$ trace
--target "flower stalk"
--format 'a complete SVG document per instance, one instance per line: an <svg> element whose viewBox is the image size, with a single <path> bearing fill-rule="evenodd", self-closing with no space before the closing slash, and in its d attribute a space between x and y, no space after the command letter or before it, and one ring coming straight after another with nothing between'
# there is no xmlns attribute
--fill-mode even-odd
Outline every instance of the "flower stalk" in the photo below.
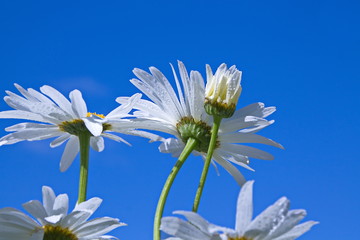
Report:
<svg viewBox="0 0 360 240"><path fill-rule="evenodd" d="M82 202L86 201L87 188L88 178L89 158L89 154L90 140L91 135L89 131L84 131L78 135L80 146L80 170L79 183L78 200L78 204Z"/></svg>
<svg viewBox="0 0 360 240"><path fill-rule="evenodd" d="M160 240L160 226L164 208L167 198L168 194L175 179L178 173L185 161L197 145L199 141L193 138L189 138L183 150L176 163L172 169L165 183L158 201L157 207L154 220L154 236L153 240Z"/></svg>
<svg viewBox="0 0 360 240"><path fill-rule="evenodd" d="M206 158L198 187L194 201L192 211L197 213L204 186L207 176L212 157L213 154L216 147L217 141L217 137L222 117L215 115L213 117L214 121L211 133L211 137L209 147L207 153Z"/></svg>

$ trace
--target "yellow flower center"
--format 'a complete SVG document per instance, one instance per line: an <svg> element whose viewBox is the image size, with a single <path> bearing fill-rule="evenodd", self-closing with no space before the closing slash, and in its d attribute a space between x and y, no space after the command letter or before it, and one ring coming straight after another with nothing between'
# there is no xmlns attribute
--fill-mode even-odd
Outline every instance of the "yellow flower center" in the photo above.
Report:
<svg viewBox="0 0 360 240"><path fill-rule="evenodd" d="M184 117L178 122L176 126L179 133L183 142L186 143L189 138L197 139L198 143L195 149L196 151L204 153L207 153L211 137L211 127L206 124L205 122L196 120L191 117ZM219 147L220 143L217 141L216 147Z"/></svg>
<svg viewBox="0 0 360 240"><path fill-rule="evenodd" d="M78 240L78 237L67 228L62 228L64 227L58 226L47 225L43 227L44 231L44 235L43 240Z"/></svg>
<svg viewBox="0 0 360 240"><path fill-rule="evenodd" d="M245 237L229 237L228 240L252 240L252 239Z"/></svg>
<svg viewBox="0 0 360 240"><path fill-rule="evenodd" d="M79 119L74 119L70 121L65 121L59 124L58 126L61 131L69 133L69 134L78 136L83 133L89 133L92 137L92 135L88 130L83 120ZM111 125L107 123L103 123L103 132L111 129ZM93 113L87 113L87 117L90 117L91 115L95 115L101 118L105 118L105 116L101 114Z"/></svg>

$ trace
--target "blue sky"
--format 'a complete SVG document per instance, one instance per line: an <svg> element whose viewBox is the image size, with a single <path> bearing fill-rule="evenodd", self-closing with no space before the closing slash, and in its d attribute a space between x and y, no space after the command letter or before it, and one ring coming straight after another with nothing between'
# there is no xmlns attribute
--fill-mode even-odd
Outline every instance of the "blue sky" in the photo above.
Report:
<svg viewBox="0 0 360 240"><path fill-rule="evenodd" d="M13 83L37 89L45 84L53 86L66 95L75 88L82 92L90 111L105 114L117 106L115 98L119 96L129 96L139 91L128 81L135 76L131 72L134 67L145 69L154 65L172 80L169 64L181 59L188 68L205 73L205 63L215 68L223 62L236 65L243 73L243 91L237 107L260 101L277 108L277 112L270 117L277 122L260 133L281 143L287 148L282 150L264 146L258 147L275 155L275 161L252 160L251 166L256 169L255 173L240 169L248 179L255 179L255 213L257 214L281 196L286 196L291 200L292 208L305 208L308 212L307 219L322 222L300 239L356 239L360 212L359 177L360 161L358 153L360 129L358 125L360 97L358 93L360 77L358 68L360 63L359 1L185 1L132 1L60 1L14 1L0 3L0 91L16 91ZM157 152L158 143L149 144L145 139L124 136L133 146L106 141L106 149L101 153L91 152L89 196L103 197L104 203L95 215L118 217L129 225L112 232L121 239L151 239L153 214L163 184L176 158ZM0 147L0 182L1 190L0 207L12 206L20 209L22 203L32 199L41 199L41 185L49 185L58 193L69 193L72 205L76 202L79 165L78 158L67 172L61 174L58 166L64 146L53 149L49 148L49 141L19 143ZM228 227L234 227L236 197L240 189L233 179L221 168L219 178L211 168L199 212L211 222ZM175 182L165 209L165 216L178 209L190 210L202 167L200 158L190 157ZM5 135L4 127L20 122L15 120L0 120L0 134ZM2 100L0 110L10 109Z"/></svg>

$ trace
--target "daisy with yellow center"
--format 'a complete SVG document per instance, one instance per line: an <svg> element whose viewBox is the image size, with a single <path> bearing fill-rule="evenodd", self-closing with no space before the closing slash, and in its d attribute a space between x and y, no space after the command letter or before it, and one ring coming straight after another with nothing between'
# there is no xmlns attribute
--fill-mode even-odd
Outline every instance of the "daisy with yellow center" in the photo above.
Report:
<svg viewBox="0 0 360 240"><path fill-rule="evenodd" d="M100 198L92 198L77 205L72 212L68 214L68 204L69 200L67 194L61 194L56 196L54 192L50 187L45 186L42 188L43 204L36 200L32 200L22 205L36 220L33 219L22 212L13 208L6 208L0 209L0 240L10 239L17 240L87 240L116 239L115 237L103 235L116 228L127 225L115 218L105 217L98 218L88 221L90 217L100 205L102 201Z"/></svg>
<svg viewBox="0 0 360 240"><path fill-rule="evenodd" d="M293 210L289 210L290 202L285 196L281 198L262 212L262 213L252 220L253 214L253 181L248 181L243 186L238 197L237 206L235 229L228 228L215 225L209 222L196 213L187 211L175 211L174 214L178 214L184 216L188 221L175 217L166 217L162 218L161 226L161 230L175 238L171 237L167 239L190 240L293 240L304 234L314 225L319 222L309 221L299 224L299 223L306 215L306 211L302 209Z"/></svg>
<svg viewBox="0 0 360 240"><path fill-rule="evenodd" d="M176 138L168 138L159 146L159 150L164 153L171 153L173 157L178 157L177 161L164 185L158 204L154 227L154 240L160 240L159 225L168 193L177 174L191 152L204 158L209 154L214 165L218 163L230 173L240 185L244 184L245 180L241 173L230 162L252 170L249 166L249 157L267 160L273 160L273 155L250 146L245 146L237 143L260 143L282 148L281 145L269 139L254 133L274 123L264 119L275 111L275 107L265 107L263 103L255 103L231 113L233 117L224 119L221 125L217 124L219 133L213 139L212 154L208 153L214 122L214 118L205 111L204 104L207 96L215 101L220 99L222 104L226 104L234 110L233 104L237 98L229 94L240 95L240 72L233 67L226 71L226 65L221 65L213 77L208 70L208 76L217 79L221 79L222 83L215 85L211 91L206 95L204 80L199 71L193 71L189 74L183 63L179 61L178 66L180 74L180 81L173 67L172 67L176 88L176 92L161 71L154 67L149 67L150 73L140 69L133 69L134 74L139 78L130 80L133 84L147 96L150 100L139 99L134 105L136 119L131 119L129 123L136 128L158 131L173 135ZM116 101L122 104L127 102L130 98L120 97ZM228 90L224 89L226 93L216 93L224 87L224 82L228 83Z"/></svg>
<svg viewBox="0 0 360 240"><path fill-rule="evenodd" d="M79 202L85 201L86 191L87 173L89 154L89 146L96 151L100 152L104 150L104 137L120 142L129 143L122 138L111 133L112 132L141 136L154 141L162 139L156 135L142 131L134 130L134 127L128 124L129 120L123 118L128 117L133 105L142 95L136 94L131 97L123 104L115 109L105 116L101 114L89 113L85 102L79 90L74 90L69 93L70 101L54 88L46 85L41 87L39 92L31 88L26 90L19 85L15 84L22 96L6 91L8 95L4 99L7 104L16 110L4 111L0 112L0 118L7 119L24 119L36 122L26 122L17 124L4 129L12 133L0 138L0 146L5 145L12 144L23 141L30 141L41 140L56 137L50 144L51 147L56 147L67 141L60 163L60 171L66 171L80 151L80 165L81 163Z"/></svg>

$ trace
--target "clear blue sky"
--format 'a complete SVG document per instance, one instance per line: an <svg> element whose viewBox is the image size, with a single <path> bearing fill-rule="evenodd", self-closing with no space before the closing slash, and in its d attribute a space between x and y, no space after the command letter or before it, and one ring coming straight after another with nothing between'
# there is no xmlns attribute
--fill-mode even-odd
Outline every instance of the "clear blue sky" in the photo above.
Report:
<svg viewBox="0 0 360 240"><path fill-rule="evenodd" d="M272 116L276 123L260 133L283 144L287 150L281 150L269 147L259 147L275 155L275 161L252 160L251 166L256 169L255 173L240 169L248 179L255 179L255 210L256 214L285 194L291 201L293 208L305 208L308 212L308 219L322 222L300 239L357 239L360 213L359 175L360 163L359 155L360 83L360 45L359 20L360 2L347 0L293 1L142 1L127 1L35 1L9 1L0 3L0 90L5 97L5 90L16 91L13 83L37 89L45 84L53 86L66 95L75 88L82 92L90 111L105 114L117 106L115 98L119 96L129 96L138 91L129 81L134 67L144 68L156 66L171 78L170 64L182 60L189 69L196 69L205 74L205 63L215 68L221 63L236 64L243 73L243 92L238 104L239 108L258 100L278 109ZM169 155L158 153L158 143L149 144L144 139L124 136L133 146L107 141L105 151L101 153L91 152L89 196L99 196L105 200L96 215L118 217L129 225L112 232L121 239L151 239L153 215L159 194L166 177L176 160ZM72 205L76 202L79 165L78 158L67 172L61 174L58 166L64 146L53 149L48 148L50 141L20 143L0 148L0 184L1 188L0 207L10 206L20 208L22 203L32 199L41 199L41 185L49 185L58 193L69 193ZM219 178L211 168L199 212L211 222L228 227L234 227L236 197L240 189L233 179L221 168ZM202 167L200 158L190 157L175 182L165 210L165 216L178 209L190 210ZM0 120L0 134L5 135L4 127L20 122L16 120ZM2 100L0 110L10 109Z"/></svg>

